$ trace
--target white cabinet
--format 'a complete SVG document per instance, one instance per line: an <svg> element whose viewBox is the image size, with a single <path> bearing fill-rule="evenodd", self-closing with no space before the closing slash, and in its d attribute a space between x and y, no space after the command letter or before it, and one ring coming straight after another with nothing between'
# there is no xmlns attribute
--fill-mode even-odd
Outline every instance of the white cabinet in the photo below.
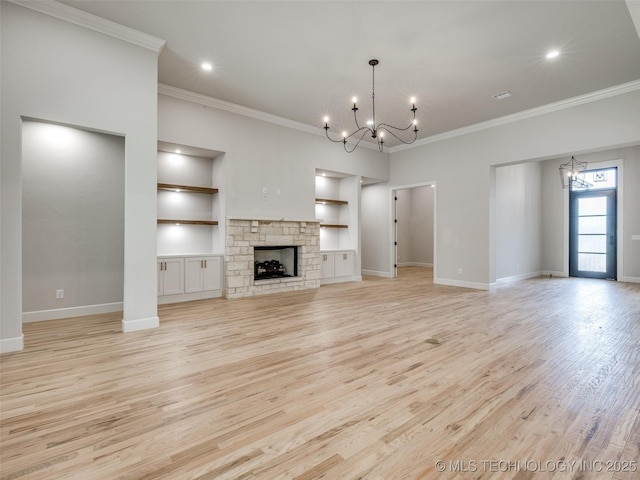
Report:
<svg viewBox="0 0 640 480"><path fill-rule="evenodd" d="M335 252L334 255L335 262L334 267L334 277L340 277L353 276L354 272L354 251L345 251L343 252Z"/></svg>
<svg viewBox="0 0 640 480"><path fill-rule="evenodd" d="M321 252L321 279L326 279L335 277L335 256L333 252Z"/></svg>
<svg viewBox="0 0 640 480"><path fill-rule="evenodd" d="M189 257L185 259L185 293L189 293L221 289L221 263L219 257Z"/></svg>
<svg viewBox="0 0 640 480"><path fill-rule="evenodd" d="M158 296L179 294L184 293L184 258L158 258L158 286L157 288Z"/></svg>
<svg viewBox="0 0 640 480"><path fill-rule="evenodd" d="M355 251L321 251L321 283L331 283L348 281L353 279L355 268L354 262L355 258Z"/></svg>
<svg viewBox="0 0 640 480"><path fill-rule="evenodd" d="M161 304L222 297L222 285L223 255L200 255L195 254L158 257L159 268L158 277L158 303Z"/></svg>

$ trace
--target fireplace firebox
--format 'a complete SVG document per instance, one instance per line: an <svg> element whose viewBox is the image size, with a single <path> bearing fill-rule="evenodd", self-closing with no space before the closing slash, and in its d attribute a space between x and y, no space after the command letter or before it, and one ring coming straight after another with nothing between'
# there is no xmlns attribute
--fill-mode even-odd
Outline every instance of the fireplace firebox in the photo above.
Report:
<svg viewBox="0 0 640 480"><path fill-rule="evenodd" d="M298 276L298 246L256 246L254 249L254 280L263 280Z"/></svg>

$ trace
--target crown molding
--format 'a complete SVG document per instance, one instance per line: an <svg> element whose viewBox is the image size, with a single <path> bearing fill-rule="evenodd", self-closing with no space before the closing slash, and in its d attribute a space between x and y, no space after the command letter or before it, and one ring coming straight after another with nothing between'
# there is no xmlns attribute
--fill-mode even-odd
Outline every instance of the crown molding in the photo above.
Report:
<svg viewBox="0 0 640 480"><path fill-rule="evenodd" d="M640 37L640 2L633 0L626 0L626 4L633 22L635 26L639 39Z"/></svg>
<svg viewBox="0 0 640 480"><path fill-rule="evenodd" d="M640 90L640 80L630 82L601 90L505 116L424 138L410 145L399 145L388 149L390 154L453 138L464 135L562 110L627 93ZM157 93L237 114L305 132L321 136L325 135L323 129L315 127L257 110L164 84L159 84ZM378 150L377 145L363 142L359 145L372 150Z"/></svg>
<svg viewBox="0 0 640 480"><path fill-rule="evenodd" d="M421 139L410 145L398 145L389 149L389 153L393 153L406 150L476 132L503 125L512 123L550 113L624 94L640 90L640 79L627 83L575 97L505 116L453 130Z"/></svg>
<svg viewBox="0 0 640 480"><path fill-rule="evenodd" d="M208 96L168 85L164 84L158 84L158 94L164 95L236 114L297 130L320 136L325 136L324 129L288 119L261 111ZM377 145L372 145L361 143L360 146L378 151Z"/></svg>
<svg viewBox="0 0 640 480"><path fill-rule="evenodd" d="M159 54L166 44L165 40L152 36L72 7L53 0L6 0L12 3L55 18L104 34L153 51Z"/></svg>

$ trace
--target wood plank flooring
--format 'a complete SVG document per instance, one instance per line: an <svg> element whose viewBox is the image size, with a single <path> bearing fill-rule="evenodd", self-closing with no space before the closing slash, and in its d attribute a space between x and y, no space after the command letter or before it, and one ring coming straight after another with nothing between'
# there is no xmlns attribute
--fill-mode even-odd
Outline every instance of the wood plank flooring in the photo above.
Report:
<svg viewBox="0 0 640 480"><path fill-rule="evenodd" d="M362 282L324 286L316 290L234 300L215 299L160 307L160 329L121 334L119 314L25 324L25 351L1 355L1 422L0 479L13 479L369 479L640 479L640 285L583 279L540 278L502 285L496 293L434 285L429 270L408 266L397 279L367 278Z"/></svg>

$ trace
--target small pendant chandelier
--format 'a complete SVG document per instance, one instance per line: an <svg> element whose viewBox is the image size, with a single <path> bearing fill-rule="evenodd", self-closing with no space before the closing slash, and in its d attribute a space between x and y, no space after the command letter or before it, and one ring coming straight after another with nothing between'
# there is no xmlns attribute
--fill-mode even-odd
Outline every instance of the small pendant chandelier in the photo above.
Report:
<svg viewBox="0 0 640 480"><path fill-rule="evenodd" d="M577 187L584 187L591 186L584 179L584 174L587 168L587 162L582 162L577 160L572 156L568 162L560 165L559 170L562 188Z"/></svg>
<svg viewBox="0 0 640 480"><path fill-rule="evenodd" d="M342 143L346 152L350 153L354 151L368 132L376 141L379 151L382 152L384 147L384 139L386 132L399 141L404 144L411 144L416 141L418 132L416 116L417 108L415 104L415 98L410 98L412 116L413 116L411 123L407 126L403 128L376 121L375 98L375 66L379 64L378 59L372 59L368 62L372 69L372 119L367 122L365 126L360 126L357 116L357 97L352 98L353 106L351 109L354 114L354 118L356 129L352 132L342 131L342 139L333 139L329 134L329 116L324 116L324 128L327 138L333 142L338 143ZM405 140L398 135L408 130L413 126L413 138L409 140ZM351 149L347 146L347 141L354 136L357 140Z"/></svg>

